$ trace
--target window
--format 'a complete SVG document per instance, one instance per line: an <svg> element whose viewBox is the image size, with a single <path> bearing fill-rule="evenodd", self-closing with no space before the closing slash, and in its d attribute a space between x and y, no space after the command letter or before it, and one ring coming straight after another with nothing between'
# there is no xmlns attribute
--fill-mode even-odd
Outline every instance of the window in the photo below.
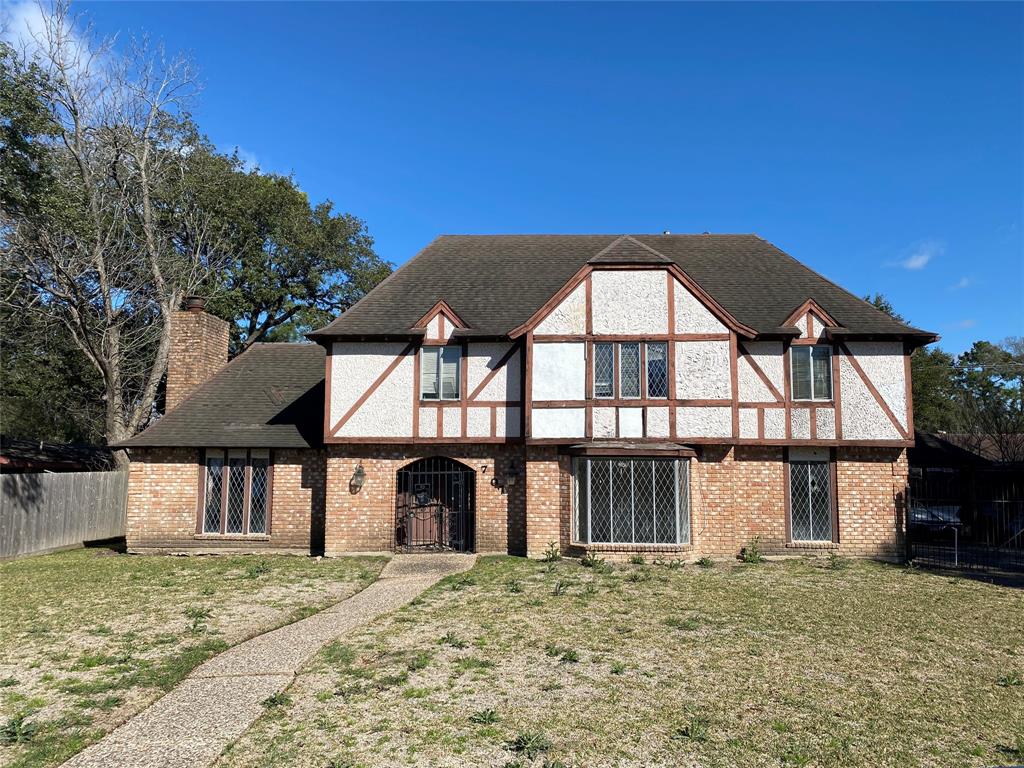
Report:
<svg viewBox="0 0 1024 768"><path fill-rule="evenodd" d="M594 380L593 397L601 398L637 399L645 396L649 398L666 398L668 394L668 345L664 342L649 342L645 344L646 362L641 356L641 342L624 342L616 344L608 342L595 342L593 346L594 362ZM642 382L647 386L641 390Z"/></svg>
<svg viewBox="0 0 1024 768"><path fill-rule="evenodd" d="M598 398L614 398L614 356L613 343L594 343L594 396Z"/></svg>
<svg viewBox="0 0 1024 768"><path fill-rule="evenodd" d="M686 460L646 458L578 458L574 467L574 530L577 540L583 543L659 544L688 544L690 540L688 493L688 464Z"/></svg>
<svg viewBox="0 0 1024 768"><path fill-rule="evenodd" d="M218 450L206 450L204 462L203 495L200 506L201 519L200 532L210 534L259 535L268 534L270 511L270 462L269 451L262 449L233 449L228 451Z"/></svg>
<svg viewBox="0 0 1024 768"><path fill-rule="evenodd" d="M791 539L795 542L833 542L831 475L829 461L789 461Z"/></svg>
<svg viewBox="0 0 1024 768"><path fill-rule="evenodd" d="M648 342L646 346L646 362L647 398L667 398L668 390L667 344L662 342Z"/></svg>
<svg viewBox="0 0 1024 768"><path fill-rule="evenodd" d="M640 343L620 343L619 348L619 356L620 398L640 398Z"/></svg>
<svg viewBox="0 0 1024 768"><path fill-rule="evenodd" d="M801 345L791 347L792 389L793 400L830 400L832 396L832 351L830 347L819 345Z"/></svg>
<svg viewBox="0 0 1024 768"><path fill-rule="evenodd" d="M422 348L420 394L422 400L456 400L460 398L460 373L461 351L460 346L426 346Z"/></svg>

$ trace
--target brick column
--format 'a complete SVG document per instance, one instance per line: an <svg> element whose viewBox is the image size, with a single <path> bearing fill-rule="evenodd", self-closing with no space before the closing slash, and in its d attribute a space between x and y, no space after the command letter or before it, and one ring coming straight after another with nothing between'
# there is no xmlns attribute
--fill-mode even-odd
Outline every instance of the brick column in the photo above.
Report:
<svg viewBox="0 0 1024 768"><path fill-rule="evenodd" d="M199 386L208 380L227 363L229 332L229 324L225 321L200 310L176 311L170 317L170 342L166 388L166 410L171 411Z"/></svg>
<svg viewBox="0 0 1024 768"><path fill-rule="evenodd" d="M562 549L562 536L563 498L561 478L562 473L556 448L536 448L528 451L526 465L526 553L529 558L541 558L552 541Z"/></svg>

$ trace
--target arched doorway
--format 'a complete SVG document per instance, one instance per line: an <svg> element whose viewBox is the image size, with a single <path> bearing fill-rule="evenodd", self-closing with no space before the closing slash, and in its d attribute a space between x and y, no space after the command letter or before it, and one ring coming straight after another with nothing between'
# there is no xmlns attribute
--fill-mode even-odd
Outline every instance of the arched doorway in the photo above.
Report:
<svg viewBox="0 0 1024 768"><path fill-rule="evenodd" d="M473 550L475 535L475 470L447 457L428 457L414 462L397 471L396 498L395 545L396 551L407 552L446 550L450 551L469 552Z"/></svg>

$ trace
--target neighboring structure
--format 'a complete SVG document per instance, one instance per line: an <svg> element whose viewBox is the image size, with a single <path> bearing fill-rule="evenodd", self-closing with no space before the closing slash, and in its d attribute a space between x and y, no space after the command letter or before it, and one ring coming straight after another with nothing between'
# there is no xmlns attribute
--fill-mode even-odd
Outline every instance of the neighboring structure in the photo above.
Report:
<svg viewBox="0 0 1024 768"><path fill-rule="evenodd" d="M170 359L177 408L123 446L131 449L128 540L131 549L266 547L341 553L422 546L539 555L553 543L563 552L650 552L672 557L732 556L757 537L762 551L778 554L818 550L882 557L901 557L908 448L913 442L909 353L937 337L894 320L753 235L449 236L439 238L329 326L309 335L317 344L258 344L214 374L214 360L226 361L228 338L217 321L174 316L175 349L202 351Z"/></svg>
<svg viewBox="0 0 1024 768"><path fill-rule="evenodd" d="M116 462L112 450L106 447L69 444L57 444L40 441L0 436L0 474L55 472L104 471L116 469Z"/></svg>

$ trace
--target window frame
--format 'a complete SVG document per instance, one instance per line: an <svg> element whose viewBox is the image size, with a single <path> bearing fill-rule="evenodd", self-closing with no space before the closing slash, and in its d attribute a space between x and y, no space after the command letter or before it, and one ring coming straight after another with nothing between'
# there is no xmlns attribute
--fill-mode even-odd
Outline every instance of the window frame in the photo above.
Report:
<svg viewBox="0 0 1024 768"><path fill-rule="evenodd" d="M643 355L642 359L643 375L643 394L646 399L661 399L668 400L670 391L669 384L668 366L669 342L665 341L646 341L643 345ZM661 346L664 350L665 380L664 387L665 395L650 395L650 350L652 346Z"/></svg>
<svg viewBox="0 0 1024 768"><path fill-rule="evenodd" d="M645 346L639 341L631 341L627 342L616 342L615 350L616 369L614 373L617 379L619 399L642 400L646 386L646 379L644 371L644 363L642 351ZM622 350L624 346L636 347L636 395L623 395L623 357Z"/></svg>
<svg viewBox="0 0 1024 768"><path fill-rule="evenodd" d="M463 348L461 344L424 344L419 348L420 362L420 377L416 385L419 390L419 401L424 402L452 402L461 400L461 388ZM451 397L443 397L443 377L444 350L449 349L456 350L457 360L455 366L455 380L454 385L455 395ZM436 367L434 373L436 381L436 397L426 396L423 384L423 377L427 370L424 356L426 349L434 349L438 350Z"/></svg>
<svg viewBox="0 0 1024 768"><path fill-rule="evenodd" d="M591 400L644 400L648 399L669 400L671 393L671 386L669 378L669 356L672 352L670 342L663 340L639 340L633 341L610 341L594 340L590 343L588 351L592 358L591 373ZM638 385L636 395L624 395L622 383L622 349L623 345L632 345L637 347ZM649 349L653 346L659 346L664 350L665 374L664 394L650 396L649 361ZM611 349L611 368L610 395L598 394L598 347Z"/></svg>
<svg viewBox="0 0 1024 768"><path fill-rule="evenodd" d="M834 398L833 362L834 350L832 346L827 344L792 344L790 348L789 366L790 370L790 386L791 400L795 402L832 402ZM827 368L829 387L827 396L818 397L815 391L814 362L814 350L817 348L828 350L829 363ZM811 397L796 397L796 368L794 354L799 350L807 349Z"/></svg>
<svg viewBox="0 0 1024 768"><path fill-rule="evenodd" d="M243 538L265 538L271 536L274 463L272 450L259 448L233 449L227 448L208 448L201 451L199 468L196 535L206 537ZM230 533L227 529L230 494L231 460L241 460L243 472L242 501L242 522L240 531ZM263 531L251 531L252 485L254 461L265 462L266 486L264 493L264 520ZM210 479L209 467L211 459L220 460L219 517L217 530L206 530L206 510Z"/></svg>
<svg viewBox="0 0 1024 768"><path fill-rule="evenodd" d="M593 379L592 386L593 399L610 400L615 400L617 392L617 355L616 344L612 342L595 341L591 346L593 358L592 375ZM610 394L606 395L598 395L597 350L598 347L605 347L609 348L611 352L610 389Z"/></svg>
<svg viewBox="0 0 1024 768"><path fill-rule="evenodd" d="M828 458L794 458L787 447L784 451L785 474L786 544L798 547L836 547L840 542L837 464L836 450L830 448ZM828 491L830 539L796 539L793 532L793 478L792 469L794 464L800 465L815 464L827 465L826 477L829 485Z"/></svg>
<svg viewBox="0 0 1024 768"><path fill-rule="evenodd" d="M572 501L571 540L574 545L585 546L635 548L667 547L674 548L692 546L692 509L690 488L691 468L690 458L643 455L626 457L618 456L585 455L574 457L572 468ZM670 542L657 542L657 504L653 503L652 522L654 532L653 541L638 541L636 535L636 518L635 473L637 464L650 464L652 473L652 501L657 498L653 466L656 462L671 464L673 476L675 523L675 540ZM592 521L593 468L594 462L606 462L610 463L630 461L630 491L629 508L632 535L630 541L615 541L614 508L622 509L621 504L613 504L614 482L609 466L608 483L609 507L609 535L607 541L594 541ZM586 539L580 538L581 514L586 516ZM585 488L586 500L581 499L581 486ZM582 481L580 472L586 473L586 481Z"/></svg>

